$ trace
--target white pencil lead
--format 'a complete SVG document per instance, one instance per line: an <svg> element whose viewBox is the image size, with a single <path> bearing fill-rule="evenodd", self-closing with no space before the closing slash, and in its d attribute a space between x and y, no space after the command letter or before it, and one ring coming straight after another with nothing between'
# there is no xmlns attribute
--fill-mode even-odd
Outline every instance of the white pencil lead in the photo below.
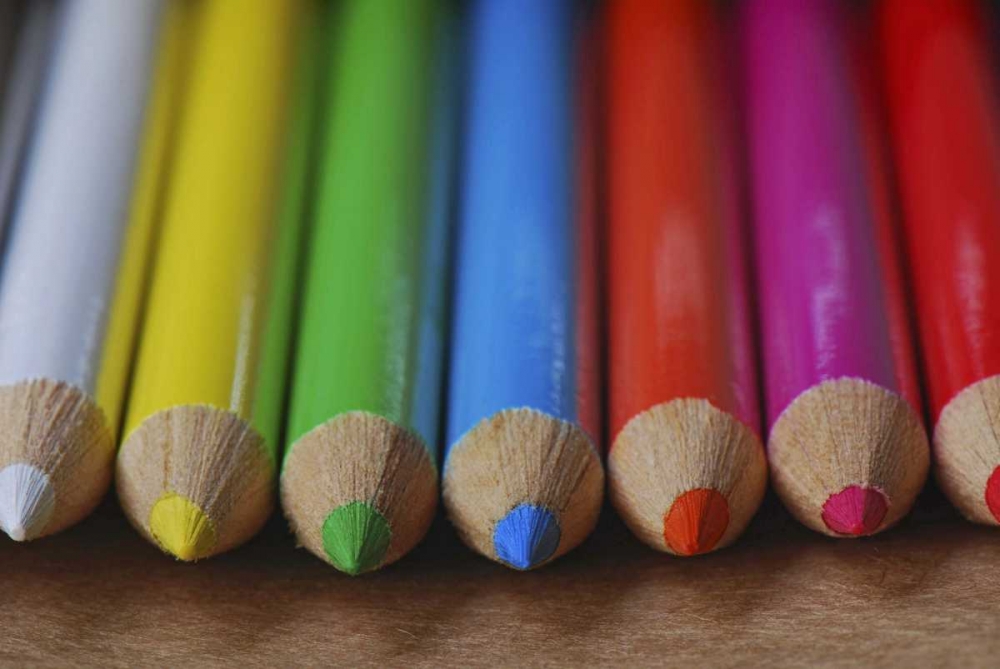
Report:
<svg viewBox="0 0 1000 669"><path fill-rule="evenodd" d="M52 515L55 505L55 496L47 475L35 466L16 462L0 471L0 527L15 541L25 541L36 537L41 534Z"/></svg>

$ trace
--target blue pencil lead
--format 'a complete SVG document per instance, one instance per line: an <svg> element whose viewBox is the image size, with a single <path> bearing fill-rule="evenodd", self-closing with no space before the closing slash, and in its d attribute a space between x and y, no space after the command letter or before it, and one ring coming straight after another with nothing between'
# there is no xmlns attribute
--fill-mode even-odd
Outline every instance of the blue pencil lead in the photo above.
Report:
<svg viewBox="0 0 1000 669"><path fill-rule="evenodd" d="M528 504L521 504L513 509L497 523L494 533L494 550L498 559L517 569L524 570L530 569L543 563L554 554L560 542L561 534L558 522L553 514L545 508Z"/></svg>

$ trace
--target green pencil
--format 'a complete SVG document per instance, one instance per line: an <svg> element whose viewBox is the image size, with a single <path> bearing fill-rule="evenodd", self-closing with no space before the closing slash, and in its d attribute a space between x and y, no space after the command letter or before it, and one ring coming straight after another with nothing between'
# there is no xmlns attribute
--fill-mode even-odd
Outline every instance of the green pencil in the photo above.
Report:
<svg viewBox="0 0 1000 669"><path fill-rule="evenodd" d="M277 223L272 243L274 256L267 302L269 309L261 344L258 377L254 393L253 426L270 444L280 444L286 402L274 400L275 389L286 389L298 293L299 268L304 258L303 240L307 237L311 200L310 187L315 179L324 69L323 50L328 31L329 3L325 0L306 0L302 5L304 27L298 48L293 93L294 102L289 119L289 129L282 173L281 196L277 206Z"/></svg>
<svg viewBox="0 0 1000 669"><path fill-rule="evenodd" d="M438 499L438 475L433 448L438 439L451 171L451 64L446 4L441 0L346 0L335 9L325 135L321 151L319 184L290 403L288 444L280 481L283 507L301 545L342 571L356 575L395 561L420 541L432 520Z"/></svg>

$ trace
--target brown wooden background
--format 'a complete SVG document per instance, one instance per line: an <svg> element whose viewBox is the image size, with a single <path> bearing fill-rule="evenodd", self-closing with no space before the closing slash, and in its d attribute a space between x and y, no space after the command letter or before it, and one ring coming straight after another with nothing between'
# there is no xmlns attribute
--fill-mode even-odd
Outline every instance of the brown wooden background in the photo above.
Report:
<svg viewBox="0 0 1000 669"><path fill-rule="evenodd" d="M593 537L578 550L539 572L518 574L468 553L441 518L426 541L402 562L379 573L355 579L344 577L294 545L279 517L249 546L193 566L172 562L133 533L111 500L87 522L61 535L24 546L0 541L1 664L8 666L201 666L268 667L335 665L357 667L523 666L846 667L1000 667L1000 531L971 526L955 516L935 492L929 491L905 525L877 538L854 541L829 540L797 526L771 498L740 544L719 553L696 559L672 559L641 546L609 512Z"/></svg>

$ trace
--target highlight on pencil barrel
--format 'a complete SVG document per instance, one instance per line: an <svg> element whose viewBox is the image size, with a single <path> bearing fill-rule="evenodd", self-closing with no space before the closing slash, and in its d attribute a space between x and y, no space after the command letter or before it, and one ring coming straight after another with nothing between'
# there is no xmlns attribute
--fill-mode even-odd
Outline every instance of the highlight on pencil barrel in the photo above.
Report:
<svg viewBox="0 0 1000 669"><path fill-rule="evenodd" d="M136 314L115 301L116 272L127 264L127 222L134 167L162 3L155 0L140 0L122 5L101 0L76 0L62 4L56 27L52 4L42 1L27 9L6 98L0 140L0 196L16 198L17 206L5 231L6 255L0 275L0 526L14 541L30 540L62 530L85 517L104 495L110 483L118 422L126 378L120 360L129 358ZM21 146L43 71L47 70L46 93L20 168ZM45 64L53 29L59 31L48 69ZM109 313L121 320L121 327L109 328ZM24 170L15 186L13 172Z"/></svg>
<svg viewBox="0 0 1000 669"><path fill-rule="evenodd" d="M931 407L936 478L941 488L964 516L977 523L1000 525L1000 351L1000 91L996 79L995 41L984 5L966 0L930 0L916 4L889 0L880 5L879 34L902 202L903 218L928 395Z"/></svg>
<svg viewBox="0 0 1000 669"><path fill-rule="evenodd" d="M301 1L255 3L251 12L243 0L214 0L196 3L174 3L190 62L172 161L161 205L162 220L116 474L118 497L130 522L150 541L180 560L195 560L226 551L254 536L274 507L280 413L284 392L289 320L287 305L294 283L276 274L294 269L296 263L278 255L297 251L298 241L274 237L286 147L285 138L302 7Z"/></svg>
<svg viewBox="0 0 1000 669"><path fill-rule="evenodd" d="M879 219L872 210L865 178L868 167L859 135L859 108L852 78L847 26L849 8L833 0L751 0L742 7L743 55L755 216L756 258L769 437L768 454L775 489L793 515L808 526L826 534L849 537L872 534L895 524L909 511L926 478L930 453L922 423L901 287L891 278L897 276L898 250L877 244Z"/></svg>
<svg viewBox="0 0 1000 669"><path fill-rule="evenodd" d="M634 533L652 547L678 555L702 554L734 542L759 507L767 484L767 465L761 441L746 258L736 174L737 153L732 125L721 102L721 20L709 4L694 0L665 3L619 0L608 6L607 66L609 191L609 398L613 440L608 459L609 492L616 509Z"/></svg>
<svg viewBox="0 0 1000 669"><path fill-rule="evenodd" d="M450 0L347 0L333 10L331 49L319 57L330 65L325 134L321 143L320 172L290 408L289 442L281 477L282 505L300 544L339 570L354 575L380 568L404 556L424 537L436 511L439 492L435 450L439 437L445 331L445 296L451 224L457 61L454 7Z"/></svg>
<svg viewBox="0 0 1000 669"><path fill-rule="evenodd" d="M593 438L599 436L595 298L597 274L591 184L577 189L579 174L574 148L594 138L580 138L574 112L579 83L577 24L573 3L481 0L470 6L468 93L453 321L446 453L443 474L444 503L461 539L477 552L516 569L535 569L582 543L594 527L603 496L603 468Z"/></svg>

